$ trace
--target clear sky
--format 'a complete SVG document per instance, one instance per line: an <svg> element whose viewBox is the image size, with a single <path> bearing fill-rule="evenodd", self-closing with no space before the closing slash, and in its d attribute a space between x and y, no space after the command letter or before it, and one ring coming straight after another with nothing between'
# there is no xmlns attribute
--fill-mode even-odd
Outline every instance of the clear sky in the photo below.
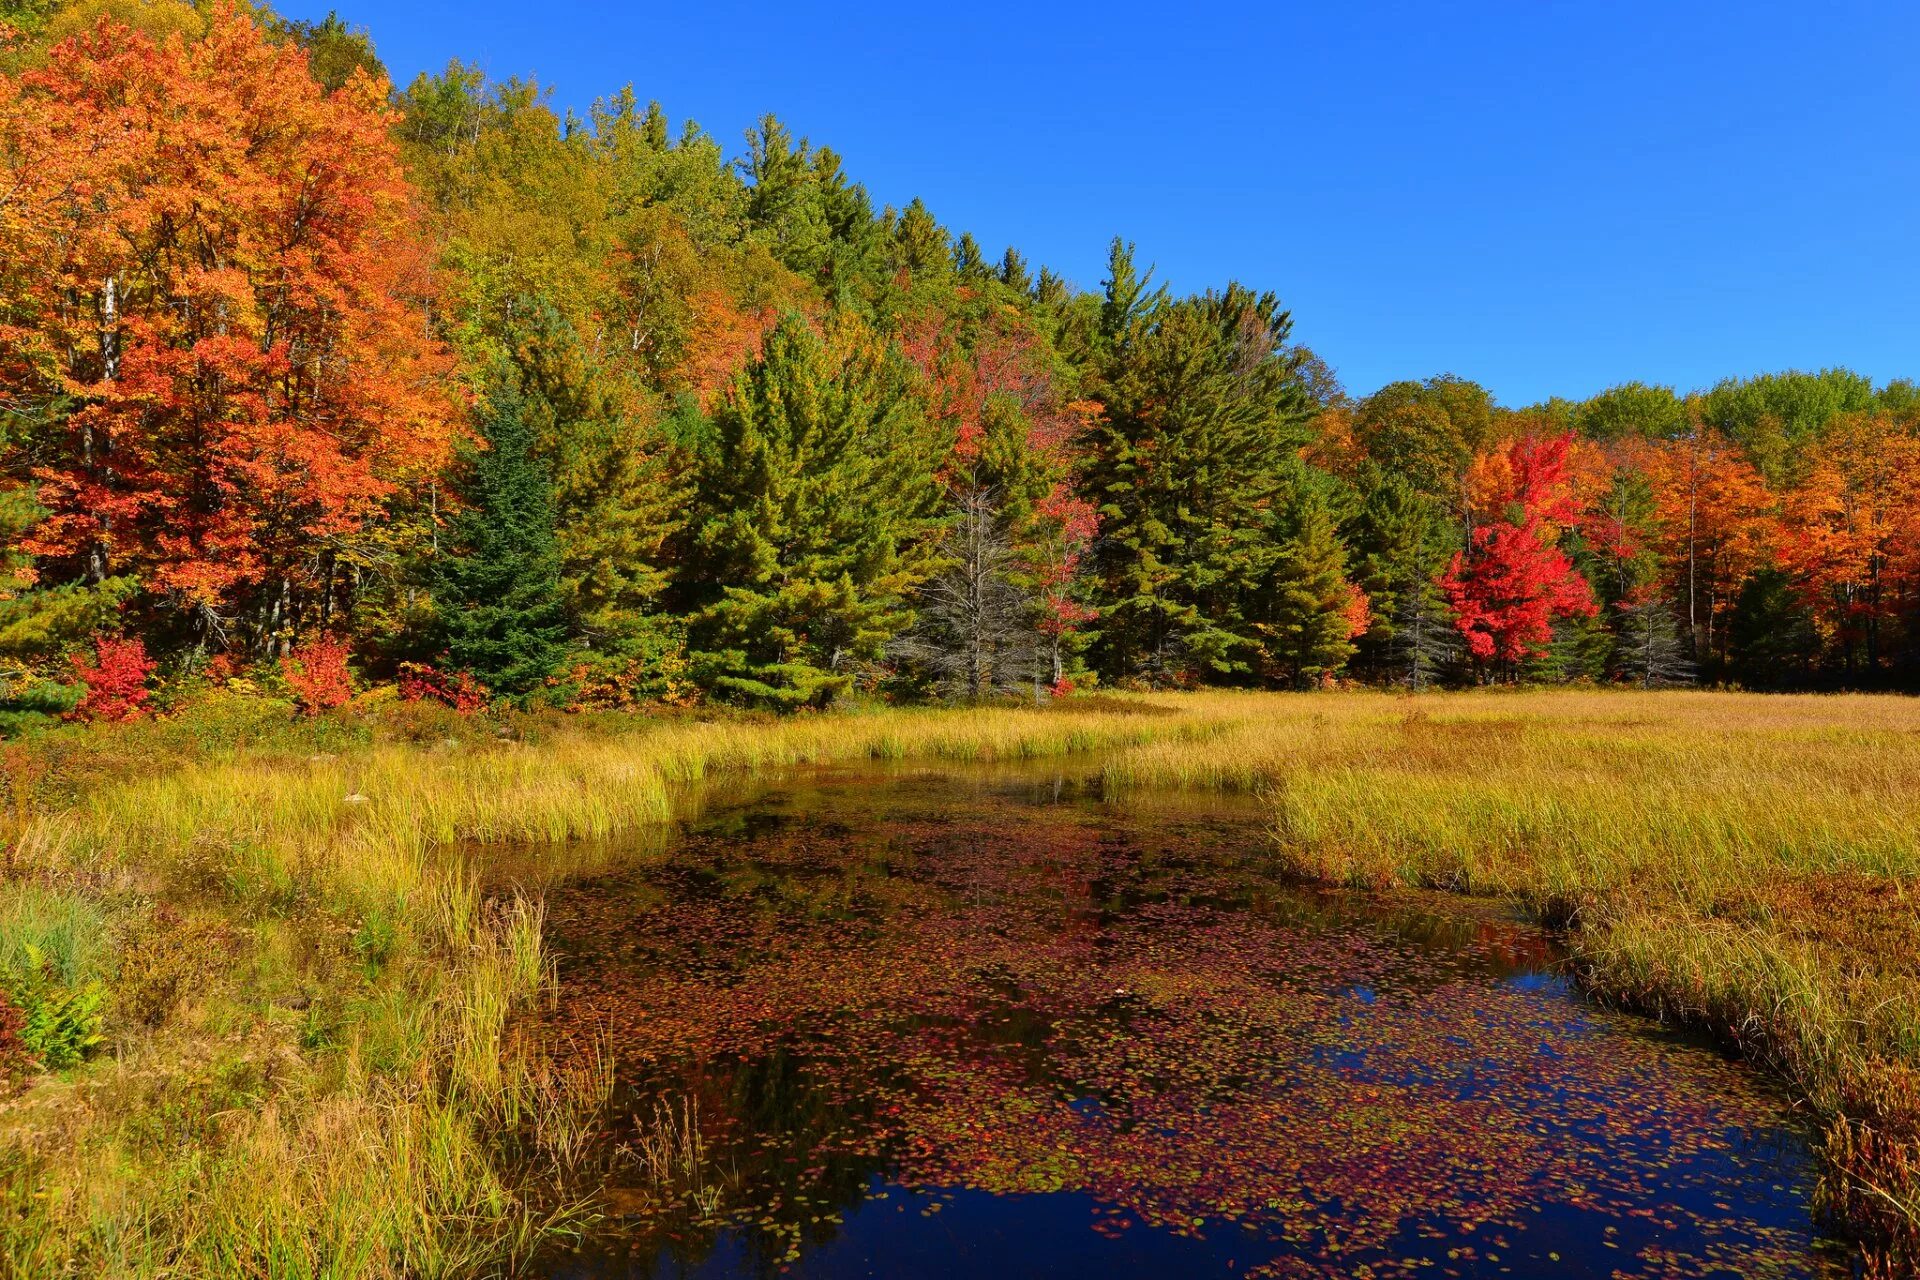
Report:
<svg viewBox="0 0 1920 1280"><path fill-rule="evenodd" d="M1557 394L1580 397L1629 378L1690 388L1761 370L1845 364L1880 379L1920 375L1920 11L1915 1L1453 0L1242 5L990 3L964 5L440 0L336 0L343 19L367 26L398 81L459 56L498 76L535 76L576 109L626 84L737 148L744 128L766 110L837 152L880 205L922 197L949 228L973 231L991 254L1010 242L1084 287L1098 287L1107 241L1121 233L1181 291L1236 280L1277 291L1294 310L1297 338L1318 350L1357 394L1390 380L1452 371L1480 381L1513 406ZM318 19L329 5L293 1L282 12Z"/></svg>

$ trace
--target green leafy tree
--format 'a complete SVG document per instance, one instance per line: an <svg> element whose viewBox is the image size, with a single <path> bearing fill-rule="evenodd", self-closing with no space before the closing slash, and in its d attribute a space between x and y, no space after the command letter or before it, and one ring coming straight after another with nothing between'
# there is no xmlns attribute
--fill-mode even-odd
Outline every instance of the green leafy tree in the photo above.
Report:
<svg viewBox="0 0 1920 1280"><path fill-rule="evenodd" d="M556 672L566 652L566 606L561 586L561 557L555 533L552 476L537 455L537 437L528 417L526 397L504 380L490 395L479 417L480 448L466 450L460 494L465 506L452 523L453 551L435 564L433 590L438 635L449 666L472 674L498 695L526 702Z"/></svg>
<svg viewBox="0 0 1920 1280"><path fill-rule="evenodd" d="M1565 426L1590 440L1608 441L1635 438L1658 440L1673 439L1685 434L1690 424L1690 415L1685 401L1676 395L1673 388L1630 382L1612 387L1573 408Z"/></svg>
<svg viewBox="0 0 1920 1280"><path fill-rule="evenodd" d="M1444 375L1421 382L1404 381L1388 384L1361 402L1353 418L1354 433L1367 455L1463 520L1470 504L1463 485L1473 458L1492 444L1495 435L1493 402L1489 393L1479 385L1452 375Z"/></svg>
<svg viewBox="0 0 1920 1280"><path fill-rule="evenodd" d="M1876 406L1876 393L1871 378L1845 369L1831 368L1814 373L1794 371L1721 381L1702 397L1701 410L1705 423L1742 446L1770 483L1778 484L1795 476L1800 451L1840 417L1871 412Z"/></svg>
<svg viewBox="0 0 1920 1280"><path fill-rule="evenodd" d="M930 571L941 492L933 474L944 447L927 422L913 369L899 353L862 325L843 318L821 336L801 316L788 315L768 334L759 357L742 370L698 442L691 546L683 586L691 612L689 638L696 675L718 696L781 708L823 705L839 695L911 620L908 595Z"/></svg>

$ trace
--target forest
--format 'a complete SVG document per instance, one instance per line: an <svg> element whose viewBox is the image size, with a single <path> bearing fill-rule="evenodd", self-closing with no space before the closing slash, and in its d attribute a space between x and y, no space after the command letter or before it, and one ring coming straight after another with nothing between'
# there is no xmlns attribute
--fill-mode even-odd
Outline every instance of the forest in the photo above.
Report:
<svg viewBox="0 0 1920 1280"><path fill-rule="evenodd" d="M1117 236L1097 289L947 228L919 201L879 208L832 151L765 117L735 143L622 88L581 116L557 112L538 83L490 80L464 64L393 87L367 30L223 4L13 1L0 67L0 525L4 525L0 724L13 733L60 720L136 718L224 690L267 693L316 712L361 697L610 710L707 700L789 710L846 696L1043 699L1072 689L1534 683L1913 689L1920 680L1920 389L1836 369L1736 377L1690 392L1627 381L1591 397L1507 408L1465 375L1424 371L1359 397L1293 335L1294 317L1263 281L1181 295L1156 282L1149 255Z"/></svg>

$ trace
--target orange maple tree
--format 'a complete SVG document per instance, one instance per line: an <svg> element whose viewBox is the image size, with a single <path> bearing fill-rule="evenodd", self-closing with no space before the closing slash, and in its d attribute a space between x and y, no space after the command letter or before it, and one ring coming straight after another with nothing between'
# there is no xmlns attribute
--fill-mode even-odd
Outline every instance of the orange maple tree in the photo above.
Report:
<svg viewBox="0 0 1920 1280"><path fill-rule="evenodd" d="M1656 536L1670 592L1684 613L1701 652L1726 654L1724 615L1731 609L1742 582L1770 555L1778 539L1777 505L1762 476L1739 448L1716 432L1702 426L1680 438L1647 446L1640 459L1653 493Z"/></svg>
<svg viewBox="0 0 1920 1280"><path fill-rule="evenodd" d="M1800 580L1822 634L1837 647L1850 670L1859 661L1871 668L1881 661L1886 628L1903 613L1920 586L1920 438L1885 415L1859 415L1837 421L1811 448L1805 478L1785 499L1786 526L1781 558Z"/></svg>
<svg viewBox="0 0 1920 1280"><path fill-rule="evenodd" d="M391 130L384 86L361 73L330 95L309 76L304 52L269 39L239 7L219 6L204 39L156 41L109 20L54 47L45 65L0 88L0 157L13 193L0 207L0 346L14 353L0 371L3 393L71 406L37 450L32 476L48 514L24 544L46 581L135 577L153 602L183 612L206 641L268 649L345 603L335 570L338 549L381 518L390 499L443 464L455 419L444 354L427 331L424 246Z"/></svg>

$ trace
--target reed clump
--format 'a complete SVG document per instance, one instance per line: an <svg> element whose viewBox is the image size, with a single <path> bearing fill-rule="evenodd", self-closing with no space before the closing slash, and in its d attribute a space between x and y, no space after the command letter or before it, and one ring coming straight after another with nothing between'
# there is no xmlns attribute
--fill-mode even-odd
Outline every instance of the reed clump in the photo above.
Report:
<svg viewBox="0 0 1920 1280"><path fill-rule="evenodd" d="M1119 754L1104 769L1110 790L1169 786L1244 789L1268 798L1279 855L1296 875L1360 888L1413 887L1513 897L1546 923L1565 927L1586 981L1597 994L1717 1033L1785 1077L1825 1129L1823 1202L1835 1220L1864 1243L1875 1271L1892 1276L1920 1268L1920 785L1920 701L1890 697L1556 691L1418 696L1331 694L1272 700L1205 741L1146 744Z"/></svg>

